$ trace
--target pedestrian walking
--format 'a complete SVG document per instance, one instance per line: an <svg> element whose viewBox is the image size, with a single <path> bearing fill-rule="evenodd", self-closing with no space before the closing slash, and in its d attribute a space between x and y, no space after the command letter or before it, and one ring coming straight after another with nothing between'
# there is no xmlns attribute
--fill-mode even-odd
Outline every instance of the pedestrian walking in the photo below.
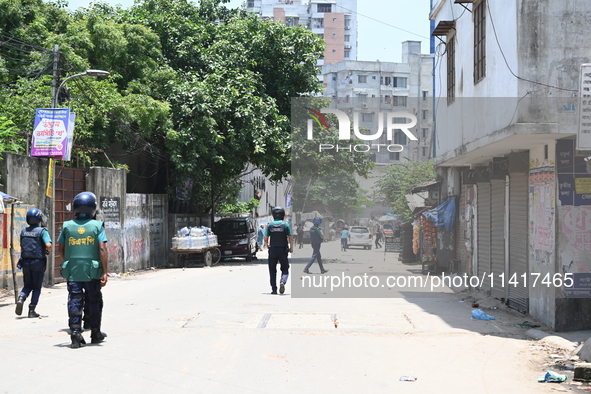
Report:
<svg viewBox="0 0 591 394"><path fill-rule="evenodd" d="M271 294L277 294L277 263L280 264L281 275L279 291L280 295L284 293L289 274L289 270L288 253L293 252L294 241L290 224L284 220L285 216L285 211L283 207L278 206L272 209L273 222L267 225L264 238L264 245L269 250L268 259L268 263L270 279L270 283L272 290Z"/></svg>
<svg viewBox="0 0 591 394"><path fill-rule="evenodd" d="M311 245L313 249L313 253L311 257L304 270L304 273L310 274L309 269L316 259L319 266L322 274L323 274L329 271L323 268L322 259L320 251L321 245L324 239L324 236L320 227L319 227L323 220L317 217L313 219L313 226L310 230L310 237Z"/></svg>
<svg viewBox="0 0 591 394"><path fill-rule="evenodd" d="M88 192L84 192L77 195L73 200L74 220L66 221L58 238L58 249L64 260L60 267L62 276L67 280L69 325L71 332L71 348L77 348L86 343L82 335L82 315L84 310L91 330L91 343L101 343L107 335L101 332L102 314L102 295L101 288L107 284L108 262L107 239L103 222L95 220L97 204L95 194Z"/></svg>
<svg viewBox="0 0 591 394"><path fill-rule="evenodd" d="M381 240L382 240L384 235L383 230L382 230L380 225L377 225L376 230L375 245L376 249L382 248L381 247Z"/></svg>
<svg viewBox="0 0 591 394"><path fill-rule="evenodd" d="M261 224L258 230L257 235L257 249L259 250L263 250L264 236L264 226L265 225Z"/></svg>
<svg viewBox="0 0 591 394"><path fill-rule="evenodd" d="M304 231L304 227L303 224L300 224L297 228L297 239L299 246L300 249L303 248Z"/></svg>
<svg viewBox="0 0 591 394"><path fill-rule="evenodd" d="M342 251L346 251L348 244L348 235L349 233L348 226L345 225L343 229L340 234L341 236L341 249Z"/></svg>
<svg viewBox="0 0 591 394"><path fill-rule="evenodd" d="M32 293L28 315L29 318L36 318L40 316L35 310L39 300L46 267L46 255L51 252L52 241L46 228L41 227L42 215L39 209L32 208L27 211L26 217L27 227L23 228L20 235L21 257L17 265L23 272L24 285L18 297L15 310L15 313L20 316L22 314L23 306L28 296Z"/></svg>

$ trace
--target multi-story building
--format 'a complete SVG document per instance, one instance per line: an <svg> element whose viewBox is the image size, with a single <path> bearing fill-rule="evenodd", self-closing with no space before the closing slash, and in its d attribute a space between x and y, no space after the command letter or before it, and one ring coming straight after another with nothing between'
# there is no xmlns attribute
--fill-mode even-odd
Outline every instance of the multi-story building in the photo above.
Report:
<svg viewBox="0 0 591 394"><path fill-rule="evenodd" d="M591 184L590 145L588 141L590 73L581 74L582 64L591 62L591 42L583 32L591 12L591 3L587 0L552 1L547 0L433 0L430 18L436 23L432 34L438 38L435 78L437 82L435 161L443 180L440 195L444 199L455 197L459 201L457 227L447 237L457 237L451 246L461 261L463 271L482 280L475 286L517 309L529 313L557 331L589 329L591 325L591 292L588 285L591 281L591 189L583 185ZM587 134L580 134L579 123L587 130ZM588 84L579 90L580 83Z"/></svg>
<svg viewBox="0 0 591 394"><path fill-rule="evenodd" d="M379 127L379 116L389 112L406 112L416 116L417 124L413 130L417 140L410 140L402 131L397 130L394 135L394 141L388 142L386 133L382 134L381 144L391 143L403 145L404 149L400 152L393 152L383 149L373 148L371 153L377 166L397 163L405 157L412 160L426 161L432 158L433 110L433 90L432 83L433 55L421 53L421 41L404 41L402 45L402 63L371 61L343 61L322 66L325 88L325 96L335 99L336 107L348 113L360 112L360 126L372 131ZM396 123L408 123L408 119L403 119Z"/></svg>
<svg viewBox="0 0 591 394"><path fill-rule="evenodd" d="M262 18L282 23L288 26L304 26L325 40L326 45L324 58L318 60L318 65L333 63L345 60L357 60L357 0L312 0L308 1L296 0L247 0L246 9L257 14Z"/></svg>

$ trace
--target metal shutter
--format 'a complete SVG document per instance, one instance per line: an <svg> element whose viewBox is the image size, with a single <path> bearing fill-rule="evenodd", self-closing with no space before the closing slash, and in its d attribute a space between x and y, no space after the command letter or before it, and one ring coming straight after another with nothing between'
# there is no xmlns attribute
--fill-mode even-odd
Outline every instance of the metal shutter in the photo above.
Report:
<svg viewBox="0 0 591 394"><path fill-rule="evenodd" d="M509 229L509 279L515 274L520 284L517 287L509 286L509 304L510 306L523 312L528 312L529 302L528 304L529 288L523 286L523 273L528 280L528 189L528 176L524 173L510 173ZM527 282L529 286L529 280Z"/></svg>
<svg viewBox="0 0 591 394"><path fill-rule="evenodd" d="M492 179L491 182L491 247L490 251L491 257L491 271L494 281L491 290L491 296L498 298L506 298L505 290L501 285L500 278L505 272L505 180Z"/></svg>
<svg viewBox="0 0 591 394"><path fill-rule="evenodd" d="M477 269L479 279L486 275L490 274L490 225L491 219L490 215L491 195L491 190L490 183L486 182L487 183L477 183ZM490 291L490 281L485 277L481 288L486 291Z"/></svg>

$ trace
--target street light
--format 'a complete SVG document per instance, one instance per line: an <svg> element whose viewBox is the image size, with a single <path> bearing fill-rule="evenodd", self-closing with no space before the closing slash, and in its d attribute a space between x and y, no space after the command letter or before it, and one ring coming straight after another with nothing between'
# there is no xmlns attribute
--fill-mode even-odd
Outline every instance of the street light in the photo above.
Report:
<svg viewBox="0 0 591 394"><path fill-rule="evenodd" d="M57 240L55 232L55 227L56 223L55 218L55 160L49 160L48 167L53 163L53 165L50 169L52 175L51 180L51 187L52 193L50 215L50 235L52 240L51 253L51 267L48 271L50 282L53 286L54 281L55 261L55 244ZM110 75L110 73L102 70L91 69L81 73L72 75L64 79L56 90L52 91L51 104L51 108L57 108L59 93L65 83L72 79L79 77L97 77Z"/></svg>
<svg viewBox="0 0 591 394"><path fill-rule="evenodd" d="M68 77L62 81L57 90L53 92L52 99L51 108L57 108L58 100L58 96L60 91L66 82L72 79L79 77L83 77L87 76L94 77L108 76L110 73L103 70L99 70L91 69L86 71L83 73L75 74Z"/></svg>

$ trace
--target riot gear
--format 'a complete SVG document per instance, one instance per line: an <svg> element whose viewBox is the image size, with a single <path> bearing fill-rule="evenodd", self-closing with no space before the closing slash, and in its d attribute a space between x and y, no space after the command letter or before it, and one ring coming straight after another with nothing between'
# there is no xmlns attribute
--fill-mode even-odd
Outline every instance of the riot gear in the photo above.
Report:
<svg viewBox="0 0 591 394"><path fill-rule="evenodd" d="M272 215L275 220L284 220L285 215L285 211L283 207L277 206L272 209Z"/></svg>
<svg viewBox="0 0 591 394"><path fill-rule="evenodd" d="M73 203L73 208L76 218L81 219L90 219L94 217L96 212L97 206L97 202L96 197L93 193L89 192L82 192L75 196Z"/></svg>
<svg viewBox="0 0 591 394"><path fill-rule="evenodd" d="M26 221L28 225L40 224L42 221L42 215L39 209L35 208L32 208L27 211L26 217Z"/></svg>

